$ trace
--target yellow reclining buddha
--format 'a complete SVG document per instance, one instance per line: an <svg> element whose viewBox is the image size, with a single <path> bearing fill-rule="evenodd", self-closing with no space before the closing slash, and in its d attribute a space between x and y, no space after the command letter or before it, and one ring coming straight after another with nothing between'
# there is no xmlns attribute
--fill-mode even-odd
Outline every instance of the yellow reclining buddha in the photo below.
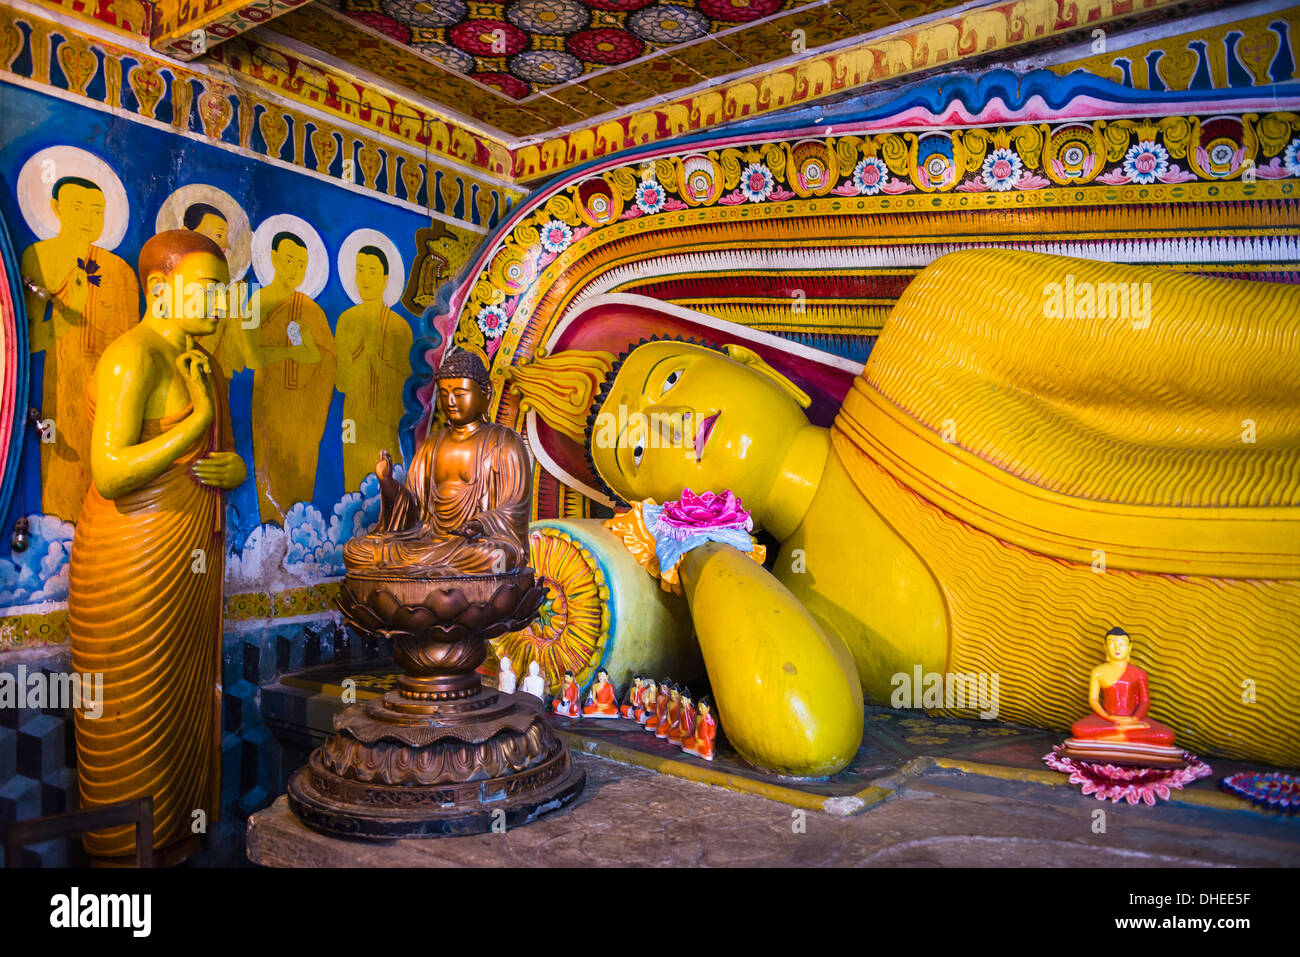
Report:
<svg viewBox="0 0 1300 957"><path fill-rule="evenodd" d="M774 573L825 631L846 643L866 697L888 704L897 673L997 673L999 719L1067 731L1084 699L1097 638L1118 625L1128 632L1151 680L1153 708L1189 748L1221 756L1300 766L1300 310L1300 289L1005 250L953 252L928 267L907 287L829 431L809 424L798 388L748 350L659 340L638 346L619 364L596 412L690 413L695 435L686 447L624 447L592 433L592 461L601 479L627 501L675 499L683 489L734 489L758 523L783 543ZM747 561L726 572L756 578L741 602L765 602L761 566ZM711 659L701 632L708 668L746 669L753 661L742 655ZM729 715L720 705L729 738L746 715ZM824 774L848 758L807 765ZM691 602L698 631L703 610Z"/></svg>

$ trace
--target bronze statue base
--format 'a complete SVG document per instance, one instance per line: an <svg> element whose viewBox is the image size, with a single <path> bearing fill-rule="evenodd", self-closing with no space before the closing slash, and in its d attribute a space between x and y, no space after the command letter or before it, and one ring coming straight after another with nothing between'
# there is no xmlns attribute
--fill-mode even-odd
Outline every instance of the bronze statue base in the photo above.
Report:
<svg viewBox="0 0 1300 957"><path fill-rule="evenodd" d="M506 830L568 805L582 792L586 775L572 764L568 749L552 728L540 700L524 693L507 694L484 687L474 669L486 658L487 638L524 626L533 617L545 591L529 569L497 575L463 576L392 582L349 577L338 600L348 624L364 633L385 634L395 639L395 657L405 670L395 690L376 700L351 706L334 720L334 733L289 780L289 808L308 826L328 835L376 840L459 835Z"/></svg>
<svg viewBox="0 0 1300 957"><path fill-rule="evenodd" d="M382 699L353 706L335 719L335 733L290 780L288 790L289 807L310 828L334 836L379 840L474 834L520 826L572 802L582 792L586 773L573 766L567 748L550 727L538 699L483 689L471 698L429 706L431 714L408 714L393 708L410 706L400 693L391 692Z"/></svg>

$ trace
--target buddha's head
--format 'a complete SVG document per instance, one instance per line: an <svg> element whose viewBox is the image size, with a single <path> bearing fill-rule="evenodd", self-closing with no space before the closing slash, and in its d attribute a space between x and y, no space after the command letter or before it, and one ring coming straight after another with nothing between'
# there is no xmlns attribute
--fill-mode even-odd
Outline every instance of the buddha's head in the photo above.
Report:
<svg viewBox="0 0 1300 957"><path fill-rule="evenodd" d="M810 424L803 411L810 403L808 395L746 347L728 344L723 350L686 342L662 340L642 343L613 365L598 400L589 427L590 454L595 472L617 496L629 502L650 499L661 502L678 498L684 488L734 491L751 511L761 510L796 435Z"/></svg>
<svg viewBox="0 0 1300 957"><path fill-rule="evenodd" d="M150 238L141 249L138 262L139 276L149 300L148 314L175 324L189 334L195 336L209 335L216 331L224 306L224 291L229 282L229 272L224 253L211 239L194 231L179 229L162 232Z"/></svg>
<svg viewBox="0 0 1300 957"><path fill-rule="evenodd" d="M528 670L530 676L535 677L540 674L539 662L533 661L529 663Z"/></svg>
<svg viewBox="0 0 1300 957"><path fill-rule="evenodd" d="M186 208L182 221L185 228L202 234L214 241L224 252L228 247L228 222L224 214L214 206L204 203L195 203Z"/></svg>
<svg viewBox="0 0 1300 957"><path fill-rule="evenodd" d="M467 425L480 419L486 414L492 392L491 382L485 364L475 353L462 349L453 349L444 359L436 375L436 392L439 408L453 426Z"/></svg>
<svg viewBox="0 0 1300 957"><path fill-rule="evenodd" d="M608 679L607 672L602 669L597 672L597 684L602 685L606 683Z"/></svg>
<svg viewBox="0 0 1300 957"><path fill-rule="evenodd" d="M103 233L106 203L105 194L95 182L79 177L64 177L56 181L52 189L51 208L60 224L59 237L91 244L98 240Z"/></svg>
<svg viewBox="0 0 1300 957"><path fill-rule="evenodd" d="M356 284L359 296L363 302L371 302L381 299L388 283L389 266L385 253L378 247L372 245L362 246L358 252L356 262Z"/></svg>
<svg viewBox="0 0 1300 957"><path fill-rule="evenodd" d="M1126 661L1129 657L1131 646L1130 636L1121 628L1116 627L1110 630L1105 637L1106 655L1108 661L1115 662Z"/></svg>
<svg viewBox="0 0 1300 957"><path fill-rule="evenodd" d="M270 261L274 272L273 282L289 290L295 290L304 279L308 262L308 252L305 242L295 234L287 231L281 231L272 238Z"/></svg>
<svg viewBox="0 0 1300 957"><path fill-rule="evenodd" d="M707 716L711 711L711 703L709 698L706 694L697 704L697 712L702 716Z"/></svg>
<svg viewBox="0 0 1300 957"><path fill-rule="evenodd" d="M511 662L509 656L503 656L500 660L500 670L507 672L511 670Z"/></svg>

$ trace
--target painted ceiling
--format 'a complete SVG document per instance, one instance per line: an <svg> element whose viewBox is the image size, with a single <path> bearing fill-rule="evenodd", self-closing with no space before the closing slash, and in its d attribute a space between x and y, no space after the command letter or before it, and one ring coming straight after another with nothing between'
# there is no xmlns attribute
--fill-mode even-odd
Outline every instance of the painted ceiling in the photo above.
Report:
<svg viewBox="0 0 1300 957"><path fill-rule="evenodd" d="M823 103L943 73L983 70L1027 56L1104 53L1107 36L1135 43L1188 17L1226 21L1217 11L1225 6L1274 11L1282 0L155 0L13 0L107 27L162 58L151 68L181 78L188 63L195 81L214 87L205 103L223 115L218 98L241 88L241 137L272 122L257 115L259 101L310 111L292 130L295 150L308 150L320 171L346 177L354 166L391 191L401 178L444 162L483 179L485 190L528 185L598 157L796 106ZM346 144L349 127L383 139L353 158ZM1189 48L1163 55L1158 71L1176 73L1196 54ZM378 172L404 150L412 154L411 164ZM1150 70L1148 62L1132 61L1133 82ZM154 82L132 73L131 85Z"/></svg>
<svg viewBox="0 0 1300 957"><path fill-rule="evenodd" d="M626 76L630 90L653 76L659 93L726 72L791 55L797 46L794 30L802 28L805 47L810 27L816 45L886 26L903 15L884 3L851 3L842 9L802 0L512 0L502 3L456 0L326 0L350 21L462 76L492 87L517 102L570 84L590 86L593 81L629 64L649 66Z"/></svg>
<svg viewBox="0 0 1300 957"><path fill-rule="evenodd" d="M649 0L320 0L282 15L253 36L277 34L335 61L361 67L383 82L423 94L464 116L522 138L678 95L729 76L751 74L829 44L883 31L960 4L958 0Z"/></svg>

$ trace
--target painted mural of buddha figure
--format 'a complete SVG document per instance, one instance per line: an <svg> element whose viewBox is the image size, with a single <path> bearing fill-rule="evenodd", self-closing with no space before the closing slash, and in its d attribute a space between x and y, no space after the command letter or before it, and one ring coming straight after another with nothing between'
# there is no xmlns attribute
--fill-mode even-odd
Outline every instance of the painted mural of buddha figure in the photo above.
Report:
<svg viewBox="0 0 1300 957"><path fill-rule="evenodd" d="M368 535L351 540L344 546L344 560L350 575L427 578L475 574L498 574L527 566L531 470L528 453L518 433L483 418L493 388L482 361L473 353L458 349L447 355L437 373L437 401L449 425L428 435L414 457L403 485L394 480L391 456L384 452L375 469L381 492L380 518Z"/></svg>

